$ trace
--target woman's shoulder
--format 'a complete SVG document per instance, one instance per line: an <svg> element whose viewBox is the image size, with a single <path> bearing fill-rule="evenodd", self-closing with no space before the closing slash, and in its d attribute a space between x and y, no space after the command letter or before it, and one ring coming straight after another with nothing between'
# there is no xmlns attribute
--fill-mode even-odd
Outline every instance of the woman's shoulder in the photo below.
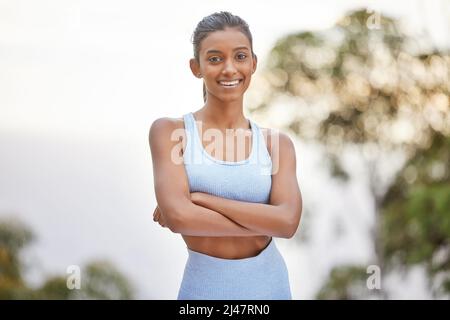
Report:
<svg viewBox="0 0 450 320"><path fill-rule="evenodd" d="M153 121L150 128L149 133L149 137L150 143L157 140L160 141L165 141L170 144L182 141L184 143L185 137L184 122L183 117L177 118L166 117L162 117Z"/></svg>
<svg viewBox="0 0 450 320"><path fill-rule="evenodd" d="M154 133L155 134L165 133L179 129L184 129L184 122L183 117L177 118L162 117L153 121L153 122L150 127L150 134Z"/></svg>
<svg viewBox="0 0 450 320"><path fill-rule="evenodd" d="M176 118L166 117L162 117L155 119L151 125L150 131L153 127L153 129L160 130L175 129L184 127L184 122L183 117Z"/></svg>

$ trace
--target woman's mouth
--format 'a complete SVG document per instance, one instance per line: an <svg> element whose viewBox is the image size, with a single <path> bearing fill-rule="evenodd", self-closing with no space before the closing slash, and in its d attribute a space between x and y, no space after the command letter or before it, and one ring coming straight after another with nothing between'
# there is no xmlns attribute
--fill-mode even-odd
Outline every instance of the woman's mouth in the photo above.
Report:
<svg viewBox="0 0 450 320"><path fill-rule="evenodd" d="M227 81L218 81L218 82L222 87L227 88L234 88L238 86L243 80L244 79L235 79L237 80Z"/></svg>

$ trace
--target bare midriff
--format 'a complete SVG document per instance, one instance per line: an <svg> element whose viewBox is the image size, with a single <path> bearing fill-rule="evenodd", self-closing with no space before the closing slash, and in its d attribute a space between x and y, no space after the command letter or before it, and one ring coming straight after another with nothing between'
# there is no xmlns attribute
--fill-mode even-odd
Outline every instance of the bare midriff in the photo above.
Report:
<svg viewBox="0 0 450 320"><path fill-rule="evenodd" d="M257 256L270 242L271 237L267 236L236 237L209 237L187 236L182 235L187 246L190 250L205 254L214 257L226 259L240 259Z"/></svg>

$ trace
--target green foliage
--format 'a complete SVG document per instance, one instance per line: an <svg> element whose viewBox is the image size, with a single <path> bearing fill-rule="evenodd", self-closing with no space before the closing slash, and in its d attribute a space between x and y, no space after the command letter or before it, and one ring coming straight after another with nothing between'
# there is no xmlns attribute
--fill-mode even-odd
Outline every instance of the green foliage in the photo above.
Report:
<svg viewBox="0 0 450 320"><path fill-rule="evenodd" d="M448 165L450 157L450 138L439 135L433 138L433 143L428 150L420 152L408 162L404 169L398 174L397 178L384 198L382 214L383 230L383 244L387 261L392 265L398 263L405 265L426 264L432 282L437 275L443 279L444 292L450 293L445 283L450 280L450 171ZM439 291L434 293L439 296Z"/></svg>
<svg viewBox="0 0 450 320"><path fill-rule="evenodd" d="M66 279L67 278L59 276L55 276L47 279L41 287L36 290L32 291L32 299L59 300L65 300L74 299L76 294L76 290L70 290L67 288Z"/></svg>
<svg viewBox="0 0 450 320"><path fill-rule="evenodd" d="M20 251L25 247L31 243L34 237L30 230L27 229L21 222L14 220L5 220L0 222L0 299L13 299L25 297L28 291L22 277L23 266L20 260Z"/></svg>
<svg viewBox="0 0 450 320"><path fill-rule="evenodd" d="M369 290L366 283L368 275L364 267L360 266L342 266L335 268L331 271L327 282L318 293L316 297L318 299L325 300L346 300L367 299L376 297L375 291Z"/></svg>
<svg viewBox="0 0 450 320"><path fill-rule="evenodd" d="M21 257L25 248L32 243L34 236L30 229L24 224L17 220L9 220L5 219L0 222L0 299L53 299L57 300L70 299L133 299L133 290L125 276L108 261L94 261L87 264L83 269L81 273L81 289L68 289L66 277L56 275L46 279L40 287L34 288L25 282L23 275L24 266Z"/></svg>
<svg viewBox="0 0 450 320"><path fill-rule="evenodd" d="M368 169L369 176L368 189L372 191L376 211L374 239L376 251L376 262L385 274L397 267L407 268L415 264L427 264L431 284L440 283L435 293L449 292L450 226L450 183L449 179L450 147L450 110L449 106L450 86L450 54L433 48L422 51L420 43L426 43L427 39L412 39L403 32L396 20L380 15L375 28L369 28L368 22L374 13L363 9L346 14L332 29L316 32L301 32L288 35L279 40L271 51L266 69L256 84L258 92L253 113L276 115L277 112L288 113L285 127L301 138L314 140L326 147L330 170L334 178L347 180L349 175L341 164L343 152L348 148L359 151ZM354 298L350 287L361 280L359 267L344 267L333 271L319 294L320 298ZM385 155L400 151L409 159L391 185L382 185L384 173L381 164ZM288 101L291 107L278 111L280 101Z"/></svg>
<svg viewBox="0 0 450 320"><path fill-rule="evenodd" d="M289 35L279 40L271 51L268 64L256 86L261 85L254 113L263 113L276 106L277 98L288 97L295 106L294 111L282 110L291 113L292 119L286 126L301 138L317 140L324 144L330 153L339 156L344 146L349 144L362 145L370 144L381 150L387 150L397 147L402 147L413 153L416 148L428 148L430 134L435 131L450 135L450 122L448 108L450 65L450 53L436 51L416 54L417 41L406 36L393 19L380 16L379 29L369 29L366 24L372 13L361 10L349 14L340 20L333 29L317 32L303 32Z"/></svg>
<svg viewBox="0 0 450 320"><path fill-rule="evenodd" d="M98 299L117 300L132 299L133 296L131 287L127 280L112 264L107 261L97 261L87 265L82 273L83 277L82 284L82 290L80 293L79 298L86 299Z"/></svg>

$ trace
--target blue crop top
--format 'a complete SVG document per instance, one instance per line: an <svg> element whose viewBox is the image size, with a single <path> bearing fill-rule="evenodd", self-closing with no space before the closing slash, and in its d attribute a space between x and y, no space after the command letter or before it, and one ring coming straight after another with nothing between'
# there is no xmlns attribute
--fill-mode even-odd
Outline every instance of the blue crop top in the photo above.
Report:
<svg viewBox="0 0 450 320"><path fill-rule="evenodd" d="M213 157L204 149L197 127L196 121L192 113L188 113L183 116L185 126L186 138L186 146L183 154L183 158L189 184L190 192L203 192L225 198L248 202L269 203L270 194L272 182L271 172L272 168L272 161L261 131L257 124L250 120L250 124L252 133L252 144L250 154L248 158L244 160L235 162L220 160Z"/></svg>

